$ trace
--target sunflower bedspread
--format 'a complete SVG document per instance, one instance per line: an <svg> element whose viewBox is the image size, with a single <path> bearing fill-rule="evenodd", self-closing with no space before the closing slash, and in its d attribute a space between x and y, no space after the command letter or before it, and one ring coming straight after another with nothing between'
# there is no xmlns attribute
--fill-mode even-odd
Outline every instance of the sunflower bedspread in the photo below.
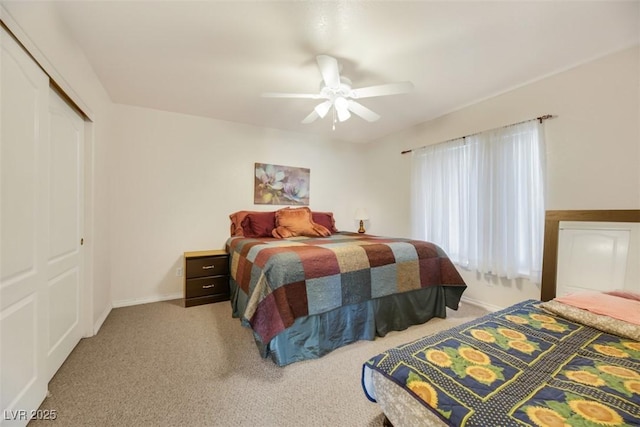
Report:
<svg viewBox="0 0 640 427"><path fill-rule="evenodd" d="M247 302L246 309L241 314L242 320L250 325L256 337L265 345L277 334L293 324L294 320L301 317L322 313L341 307L397 293L410 291L432 286L450 286L458 288L461 295L466 285L450 260L438 246L424 241L340 232L324 238L295 237L287 239L231 237L227 242L227 248L230 254L231 277Z"/></svg>
<svg viewBox="0 0 640 427"><path fill-rule="evenodd" d="M368 397L375 401L368 377L372 368L402 387L446 423L453 426L620 426L640 426L640 342L610 334L551 314L538 307L539 301L529 300L471 322L384 352L365 363L363 369L363 386Z"/></svg>

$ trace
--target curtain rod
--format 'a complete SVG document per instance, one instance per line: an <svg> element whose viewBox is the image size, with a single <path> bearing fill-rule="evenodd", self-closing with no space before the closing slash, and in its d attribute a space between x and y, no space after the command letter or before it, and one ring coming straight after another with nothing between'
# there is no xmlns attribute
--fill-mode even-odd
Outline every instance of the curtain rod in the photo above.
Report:
<svg viewBox="0 0 640 427"><path fill-rule="evenodd" d="M514 123L491 129L491 130L504 128L514 126L532 121L537 119L541 124L545 120L555 117L552 115L548 114L533 119L525 120L520 122ZM474 136L487 131L481 131L483 132L478 132L464 136L443 141L437 144L444 143L454 141L459 139L463 139L467 137ZM408 150L401 151L401 154L411 153L414 149L410 149ZM421 147L415 148L418 149L425 148L427 145ZM436 145L435 143L431 145Z"/></svg>

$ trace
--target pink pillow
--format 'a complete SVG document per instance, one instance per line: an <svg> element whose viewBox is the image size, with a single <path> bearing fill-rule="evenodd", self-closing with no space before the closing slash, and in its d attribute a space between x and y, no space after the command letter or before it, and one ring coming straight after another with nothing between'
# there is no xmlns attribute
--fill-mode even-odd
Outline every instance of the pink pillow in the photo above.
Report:
<svg viewBox="0 0 640 427"><path fill-rule="evenodd" d="M632 299L623 298L598 292L583 292L557 297L553 300L562 303L598 314L607 316L630 323L640 325L640 302Z"/></svg>
<svg viewBox="0 0 640 427"><path fill-rule="evenodd" d="M633 300L640 301L640 294L632 292L616 290L617 291L611 291L605 292L605 294Z"/></svg>
<svg viewBox="0 0 640 427"><path fill-rule="evenodd" d="M323 226L329 230L332 233L338 232L338 230L335 226L335 220L332 212L312 212L312 219L315 223Z"/></svg>
<svg viewBox="0 0 640 427"><path fill-rule="evenodd" d="M253 212L247 214L242 221L241 225L244 237L250 238L267 237L272 237L272 233L275 226L275 212Z"/></svg>

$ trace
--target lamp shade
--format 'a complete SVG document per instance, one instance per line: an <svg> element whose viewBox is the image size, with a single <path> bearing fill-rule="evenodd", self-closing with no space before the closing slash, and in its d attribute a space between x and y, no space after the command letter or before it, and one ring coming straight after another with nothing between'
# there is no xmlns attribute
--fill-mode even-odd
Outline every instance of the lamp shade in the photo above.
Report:
<svg viewBox="0 0 640 427"><path fill-rule="evenodd" d="M360 208L356 209L355 218L357 220L368 220L369 218L366 209Z"/></svg>

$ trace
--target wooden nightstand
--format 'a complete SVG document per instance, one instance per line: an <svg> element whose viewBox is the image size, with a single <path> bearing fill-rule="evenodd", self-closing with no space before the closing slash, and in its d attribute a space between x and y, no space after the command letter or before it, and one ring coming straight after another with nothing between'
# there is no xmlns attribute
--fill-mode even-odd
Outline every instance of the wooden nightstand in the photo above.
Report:
<svg viewBox="0 0 640 427"><path fill-rule="evenodd" d="M184 253L184 270L185 274L184 287L184 306L186 307L228 300L230 299L229 280L229 255L223 250L211 250L209 251L196 251Z"/></svg>

